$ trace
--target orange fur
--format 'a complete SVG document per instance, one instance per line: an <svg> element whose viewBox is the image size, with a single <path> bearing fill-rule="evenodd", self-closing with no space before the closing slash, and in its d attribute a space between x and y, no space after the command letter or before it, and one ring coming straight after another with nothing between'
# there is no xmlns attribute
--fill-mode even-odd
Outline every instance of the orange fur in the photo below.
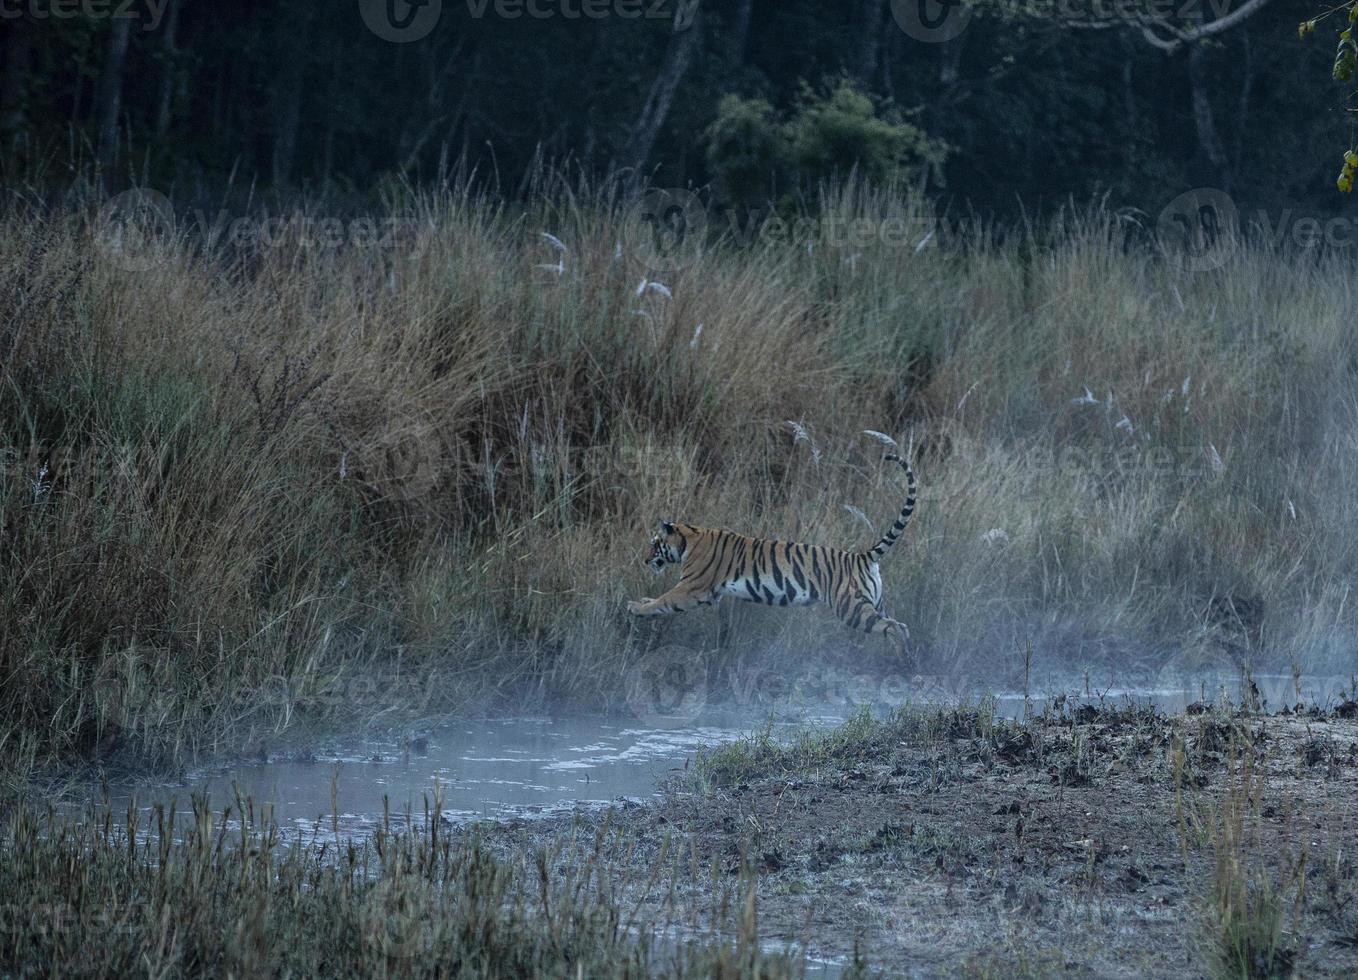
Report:
<svg viewBox="0 0 1358 980"><path fill-rule="evenodd" d="M848 627L875 635L890 632L903 647L909 636L907 627L883 612L879 562L909 522L915 506L917 489L913 472L905 460L890 454L905 470L909 486L907 501L896 521L871 550L860 552L792 542L752 538L722 529L711 529L684 523L664 522L652 540L648 564L658 572L671 564L681 565L681 580L661 597L630 602L627 609L636 616L672 614L714 604L725 596L773 605L807 605L825 601Z"/></svg>

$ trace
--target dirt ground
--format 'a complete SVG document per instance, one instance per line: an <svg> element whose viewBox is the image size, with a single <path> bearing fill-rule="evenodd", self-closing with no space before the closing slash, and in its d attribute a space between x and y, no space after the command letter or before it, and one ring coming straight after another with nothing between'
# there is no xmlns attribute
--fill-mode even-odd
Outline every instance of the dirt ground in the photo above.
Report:
<svg viewBox="0 0 1358 980"><path fill-rule="evenodd" d="M1283 929L1275 955L1253 954L1259 975L1358 976L1358 704L1337 711L1250 715L1197 705L1176 719L1143 708L1082 706L1023 723L1004 723L975 710L921 713L804 739L789 747L758 739L696 760L654 803L625 805L560 821L511 823L476 830L498 851L527 853L564 834L608 828L633 836L638 890L667 836L690 865L690 901L740 872L743 860L756 869L760 935L773 947L793 941L817 955L851 961L856 948L873 972L887 975L1167 977L1222 975L1212 966L1220 946L1221 882L1242 881L1251 909L1272 895Z"/></svg>

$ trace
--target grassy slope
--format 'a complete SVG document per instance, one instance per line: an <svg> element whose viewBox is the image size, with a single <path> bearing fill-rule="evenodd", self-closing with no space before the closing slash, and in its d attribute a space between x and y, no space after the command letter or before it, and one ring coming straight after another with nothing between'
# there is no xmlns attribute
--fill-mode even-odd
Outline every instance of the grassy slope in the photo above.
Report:
<svg viewBox="0 0 1358 980"><path fill-rule="evenodd" d="M895 217L926 227L920 207L887 197L841 194L824 205L840 225L688 254L661 278L673 298L649 289L636 213L609 196L545 184L523 210L449 191L393 205L401 232L380 246L304 247L287 233L257 247L160 246L149 268L133 272L75 216L10 211L1 221L0 598L0 753L7 768L42 757L118 749L134 759L174 762L333 715L485 707L494 697L610 701L627 665L658 638L714 649L718 616L636 627L622 613L625 598L655 591L639 560L648 529L662 516L847 546L875 537L844 505L860 507L878 525L900 505L900 481L864 428L914 444L924 495L917 524L884 567L890 609L909 624L925 669L956 680L1003 676L1032 641L1039 663L1192 667L1246 651L1318 671L1351 662L1356 614L1346 592L1356 556L1353 294L1343 263L1241 249L1219 271L1191 274L1126 241L1128 224L1104 213L1062 218L1021 240L868 235L850 242L843 220ZM847 649L857 643L826 615L741 608L717 661Z"/></svg>

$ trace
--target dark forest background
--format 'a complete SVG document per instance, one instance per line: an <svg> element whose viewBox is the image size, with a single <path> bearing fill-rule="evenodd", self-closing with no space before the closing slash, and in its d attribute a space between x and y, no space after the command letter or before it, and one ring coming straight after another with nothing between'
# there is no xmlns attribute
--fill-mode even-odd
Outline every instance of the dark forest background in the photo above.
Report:
<svg viewBox="0 0 1358 980"><path fill-rule="evenodd" d="M977 2L966 29L946 43L921 42L899 26L907 5L883 0L701 0L626 0L602 7L608 17L572 17L582 0L541 2L537 17L504 0L444 0L428 35L409 44L386 41L366 25L358 0L126 0L125 16L107 16L113 3L9 0L4 9L0 128L6 183L44 183L97 163L111 184L143 183L185 198L216 195L226 186L362 198L394 175L427 182L458 161L513 193L542 160L594 173L627 170L664 186L704 186L725 197L768 197L857 164L871 176L905 176L963 210L1010 215L1107 194L1110 204L1153 210L1188 186L1223 187L1245 206L1333 211L1347 203L1333 189L1341 151L1351 136L1339 104L1344 93L1328 79L1332 48L1327 38L1298 39L1297 22L1319 9L1293 0L1114 4ZM397 14L429 15L395 0ZM1226 18L1230 26L1190 39Z"/></svg>

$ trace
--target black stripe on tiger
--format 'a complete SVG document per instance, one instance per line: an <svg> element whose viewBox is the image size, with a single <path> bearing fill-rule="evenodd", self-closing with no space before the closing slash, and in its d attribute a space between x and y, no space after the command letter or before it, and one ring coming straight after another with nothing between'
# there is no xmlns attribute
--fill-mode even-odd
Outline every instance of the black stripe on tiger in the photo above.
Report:
<svg viewBox="0 0 1358 980"><path fill-rule="evenodd" d="M903 532L913 514L917 493L916 480L908 463L896 454L885 458L900 463L907 475L908 497L897 519L871 550L857 551L781 540L759 539L724 530L666 521L652 540L648 565L658 573L671 564L681 564L680 583L658 598L629 603L629 612L645 616L678 613L714 604L726 596L762 604L784 606L826 602L846 626L870 634L887 634L904 648L909 635L906 626L885 613L879 561Z"/></svg>

